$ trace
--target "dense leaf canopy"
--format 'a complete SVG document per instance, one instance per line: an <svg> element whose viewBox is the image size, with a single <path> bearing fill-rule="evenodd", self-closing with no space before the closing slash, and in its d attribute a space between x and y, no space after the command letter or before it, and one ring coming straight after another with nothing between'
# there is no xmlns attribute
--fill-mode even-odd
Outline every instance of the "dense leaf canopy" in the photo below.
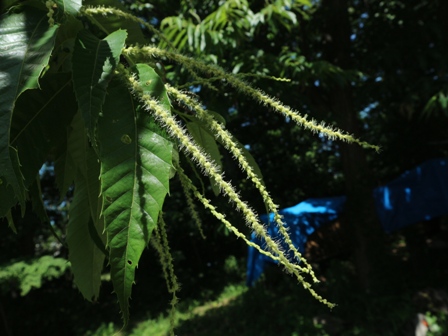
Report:
<svg viewBox="0 0 448 336"><path fill-rule="evenodd" d="M352 201L345 218L354 236L351 241L354 251L368 251L354 258L369 264L372 259L371 245L381 246L383 241L370 231L356 231L365 218L375 219L367 196L372 187L429 158L448 155L446 124L448 102L446 82L448 26L445 19L448 7L443 1L285 1L130 1L32 0L23 3L8 1L3 5L0 31L0 214L16 232L15 205L19 205L22 216L30 203L42 222L51 223L46 193L42 191L39 171L43 163L52 162L60 200L69 192L68 225L61 230L75 284L88 301L97 301L104 272L109 272L125 323L129 321L129 301L143 251L151 243L159 253L173 305L177 302L177 284L166 238L168 229L175 244L200 233L209 237L212 246L222 244L221 233L233 233L245 241L251 231L264 238L268 245L256 248L279 262L320 301L332 305L315 292L309 283L317 280L310 266L289 240L287 231L281 232L294 258L267 235L256 213L269 212L294 204L306 198L347 194ZM230 202L240 213L229 212L226 217L217 209ZM220 221L222 226L200 225L201 217L207 222ZM281 218L275 214L275 222L283 229ZM188 223L180 229L170 222ZM381 147L381 153L367 148ZM209 198L223 194L212 203ZM338 130L339 126L355 136ZM354 142L348 148L343 141ZM325 120L328 126L314 120ZM54 223L47 226L54 232ZM202 204L206 212L195 204Z"/></svg>

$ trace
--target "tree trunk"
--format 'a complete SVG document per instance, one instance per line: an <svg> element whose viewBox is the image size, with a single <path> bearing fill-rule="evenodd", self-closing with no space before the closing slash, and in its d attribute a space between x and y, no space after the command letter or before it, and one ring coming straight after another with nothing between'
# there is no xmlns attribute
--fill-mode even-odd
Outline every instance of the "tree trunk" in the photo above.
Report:
<svg viewBox="0 0 448 336"><path fill-rule="evenodd" d="M366 150L355 144L342 144L341 145L341 157L346 189L347 201L344 220L352 241L354 254L354 260L361 286L368 292L375 287L375 266L381 255L379 249L382 245L382 233L377 216L373 196L373 179L366 160ZM326 19L326 59L344 70L352 68L350 52L351 43L350 39L351 31L346 0L323 0L322 8L327 12ZM330 88L329 99L332 110L340 128L356 136L360 136L360 129L358 117L353 105L352 91L349 83Z"/></svg>

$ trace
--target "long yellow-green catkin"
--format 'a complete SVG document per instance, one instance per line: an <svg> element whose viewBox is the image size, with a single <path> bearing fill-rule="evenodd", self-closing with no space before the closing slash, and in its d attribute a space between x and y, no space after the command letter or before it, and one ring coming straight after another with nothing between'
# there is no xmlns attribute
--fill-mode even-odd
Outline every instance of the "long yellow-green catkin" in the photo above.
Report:
<svg viewBox="0 0 448 336"><path fill-rule="evenodd" d="M227 229L238 237L242 239L247 245L253 247L262 254L276 261L281 262L280 258L272 254L271 252L263 250L261 246L248 240L244 234L243 234L235 227L228 221L225 219L225 215L217 211L216 207L211 204L210 200L204 197L194 185L192 181L188 177L180 166L176 164L175 167L179 175L180 180L185 189L189 189L193 194L204 206L207 209L220 221L225 225ZM296 265L293 265L300 273L303 269Z"/></svg>
<svg viewBox="0 0 448 336"><path fill-rule="evenodd" d="M295 275L305 288L317 299L330 307L334 305L321 297L311 289L311 285L306 282L286 256L279 245L268 235L264 226L259 223L257 216L251 208L243 201L230 183L224 180L218 169L210 159L206 156L169 112L149 95L145 93L136 79L132 76L122 67L117 67L123 79L127 80L128 84L133 92L141 101L147 110L150 111L161 124L173 137L178 139L184 151L190 155L204 171L208 175L212 177L225 195L229 198L242 213L247 223L257 235L265 240L267 248L277 255L287 271Z"/></svg>
<svg viewBox="0 0 448 336"><path fill-rule="evenodd" d="M150 242L159 255L160 262L162 267L162 269L167 286L167 288L170 288L170 284L167 269L166 262L165 264L166 259L161 244L161 239L157 227L156 227L153 232Z"/></svg>
<svg viewBox="0 0 448 336"><path fill-rule="evenodd" d="M236 74L236 76L241 78L242 77L254 77L257 79L265 79L282 82L291 82L291 79L286 78L278 77L267 75L262 74L244 73L240 73Z"/></svg>
<svg viewBox="0 0 448 336"><path fill-rule="evenodd" d="M323 123L318 123L314 120L308 120L307 115L303 116L298 112L283 104L274 98L269 96L260 90L253 88L234 75L226 73L224 70L215 65L209 65L189 57L177 53L164 50L151 46L145 46L143 47L131 47L123 49L123 54L128 55L137 55L162 58L166 58L188 67L195 68L204 73L214 76L221 77L238 90L251 97L258 102L262 104L270 107L275 111L285 115L298 124L314 132L325 135L330 139L337 139L351 143L356 143L364 147L372 148L379 152L379 147L357 139L351 135L345 133L341 130L327 126Z"/></svg>
<svg viewBox="0 0 448 336"><path fill-rule="evenodd" d="M85 8L82 11L85 16L100 15L106 16L109 15L113 15L124 18L124 19L136 22L148 29L152 33L157 36L160 40L164 41L171 50L176 51L176 48L166 36L152 25L130 13L125 12L119 9L113 7L99 6L89 6ZM198 76L192 68L188 68L191 74L196 80L197 83L199 83L208 88L215 91L219 90L210 83L214 80L219 79L219 76L215 79L210 79L206 80ZM271 76L252 74L237 74L240 76L250 76L263 78L267 78L279 81L289 81L288 79L278 78ZM50 9L51 14L53 9ZM54 3L50 0L49 2Z"/></svg>
<svg viewBox="0 0 448 336"><path fill-rule="evenodd" d="M184 183L181 183L184 193L188 206L190 213L198 228L200 234L203 239L206 239L202 227L202 222L196 210L196 208L192 198L189 190Z"/></svg>
<svg viewBox="0 0 448 336"><path fill-rule="evenodd" d="M264 238L269 249L278 255L278 258L266 251L260 250L265 255L270 254L274 260L278 260L289 272L294 273L303 286L317 299L330 307L335 306L319 296L303 278L298 271L310 273L314 281L317 281L311 268L296 250L294 252L295 256L306 264L306 269L292 263L287 259L281 249L267 234L263 226L258 222L254 213L239 197L231 185L224 181L216 168L208 157L195 146L189 145L192 139L186 135L173 118L167 120L162 107L132 84L132 88L141 95L141 99L148 109L154 112L159 121L170 131L172 135L178 137L183 147L198 163L206 173L213 177L222 190L236 205L237 209L241 210L248 223L256 234ZM340 131L329 128L322 124L318 125L314 120L310 121L296 112L258 90L253 89L235 76L225 73L220 67L207 65L174 52L170 52L151 47L135 47L122 50L125 55L138 54L146 58L149 51L153 56L166 57L183 65L201 84L214 90L217 89L207 80L201 79L196 73L194 69L213 75L218 79L225 80L236 88L260 102L289 117L297 123L314 131L325 134L331 138L338 138L350 142L355 142L367 147L372 147L378 150L378 147L360 141ZM114 8L107 7L85 8L83 12L87 17L96 14L108 15L112 14L141 23L175 50L171 43L155 28L137 17ZM280 225L282 235L286 237L285 241L293 246L284 228ZM275 215L276 223L281 223L280 215ZM177 297L173 296L173 306L177 301ZM244 239L251 246L256 245ZM278 209L273 202L270 206L274 205L273 209ZM210 203L204 199L203 205ZM223 216L214 210L218 217ZM255 179L249 176L253 181L257 180L255 173Z"/></svg>
<svg viewBox="0 0 448 336"><path fill-rule="evenodd" d="M136 22L145 27L152 33L165 42L169 47L171 49L175 51L176 49L171 42L166 36L152 25L145 21L129 13L123 11L119 9L111 7L100 6L94 7L89 6L83 9L82 12L85 16L91 17L94 15L101 15L105 16L109 15L113 15L132 21ZM188 70L195 80L200 80L200 78L194 70L195 69L186 65L186 69ZM210 83L205 82L203 85L212 90L217 91L219 90ZM93 24L98 24L95 20Z"/></svg>
<svg viewBox="0 0 448 336"><path fill-rule="evenodd" d="M158 225L153 232L154 233L153 238L151 241L152 244L159 254L161 264L164 275L167 285L168 292L172 294L172 298L170 303L171 307L169 315L170 323L170 335L174 336L175 318L176 308L178 301L177 293L180 289L180 286L177 280L177 278L174 272L173 260L171 255L166 232L165 223L163 219L162 215L160 215Z"/></svg>
<svg viewBox="0 0 448 336"><path fill-rule="evenodd" d="M200 85L204 85L205 81L207 83L217 82L216 81L223 79L220 77L211 77L209 78L199 78L196 80L192 82L189 82L178 86L177 88L181 90L184 89L186 89L192 86Z"/></svg>
<svg viewBox="0 0 448 336"><path fill-rule="evenodd" d="M285 242L296 258L304 263L306 272L310 274L314 282L319 282L314 273L311 266L296 248L293 243L283 224L282 218L278 211L278 205L275 204L260 179L255 173L238 146L232 139L232 135L219 123L209 114L204 110L198 102L176 89L166 84L167 92L175 98L181 101L191 109L195 111L198 118L204 120L215 136L221 138L222 142L226 148L238 162L243 171L245 171L248 177L260 192L263 200L269 209L274 215L274 220Z"/></svg>
<svg viewBox="0 0 448 336"><path fill-rule="evenodd" d="M165 254L167 259L167 263L172 286L169 290L172 294L171 306L170 315L171 335L174 336L175 315L177 303L178 303L178 298L176 294L180 289L180 287L175 274L174 269L172 257L170 251L166 230L166 225L162 216L161 215L159 220L160 224L160 230L162 241L162 245L166 251Z"/></svg>
<svg viewBox="0 0 448 336"><path fill-rule="evenodd" d="M48 13L47 14L49 26L52 27L54 26L55 22L54 17L53 19L54 13L54 8L57 8L57 6L55 2L51 0L49 0L45 2L46 8L48 9Z"/></svg>
<svg viewBox="0 0 448 336"><path fill-rule="evenodd" d="M208 175L214 178L216 182L224 193L234 202L236 206L243 214L247 221L258 235L263 237L267 235L264 227L258 221L257 217L252 210L248 207L246 203L241 200L231 184L224 180L218 169L210 159L202 151L193 140L171 115L149 95L144 93L138 82L133 77L128 75L126 77L130 84L133 92L135 92L147 109L151 111L156 118L169 132L172 136L180 141L181 145L186 152L192 156L197 163L204 171ZM272 243L267 245L276 253L283 255L277 245Z"/></svg>
<svg viewBox="0 0 448 336"><path fill-rule="evenodd" d="M224 80L226 79L221 76L213 76L215 77L203 78L201 77L196 79L195 81L186 83L179 86L178 85L178 89L182 89L191 87L192 86L201 85L203 86L212 82L217 81ZM286 78L281 78L273 76L259 74L243 73L239 73L234 75L239 78L249 77L253 77L257 79L265 79L282 82L291 82L291 80ZM214 87L215 91L219 90Z"/></svg>
<svg viewBox="0 0 448 336"><path fill-rule="evenodd" d="M290 263L286 266L285 260L280 257L274 255L268 251L263 250L259 245L250 241L235 227L228 221L226 220L224 215L216 210L216 209L197 189L192 182L184 173L182 169L179 165L175 165L180 179L181 183L185 184L187 188L190 188L195 196L217 219L223 223L230 232L234 233L237 237L242 239L249 246L253 247L260 253L282 264L290 273L294 274L300 283L302 283L303 287L310 292L312 296L332 309L335 305L329 302L316 293L300 274L303 269L297 265Z"/></svg>
<svg viewBox="0 0 448 336"><path fill-rule="evenodd" d="M215 81L221 80L223 78L219 77L212 77L208 78L196 77L196 80L192 82L190 82L183 84L178 87L180 89L188 88L192 86L201 85L203 86L205 83L210 84ZM215 91L219 90L215 88Z"/></svg>
<svg viewBox="0 0 448 336"><path fill-rule="evenodd" d="M170 47L174 48L169 40L158 30L153 26L147 22L137 17L130 13L125 12L119 9L113 7L97 6L96 7L88 6L89 7L83 8L82 13L87 16L97 15L101 15L105 16L110 15L114 15L130 21L136 22L148 29L152 33L159 37L161 39L165 41Z"/></svg>

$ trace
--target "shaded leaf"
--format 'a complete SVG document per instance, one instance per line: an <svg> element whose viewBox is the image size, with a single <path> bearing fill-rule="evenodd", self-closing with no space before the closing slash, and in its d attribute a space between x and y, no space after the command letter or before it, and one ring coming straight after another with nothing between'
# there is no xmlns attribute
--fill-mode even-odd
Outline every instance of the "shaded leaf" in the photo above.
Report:
<svg viewBox="0 0 448 336"><path fill-rule="evenodd" d="M261 170L256 161L250 152L240 143L234 139L234 140L240 147L242 151L242 153L247 161L249 165L253 170L254 172L258 177L263 185L265 185L264 183L263 176Z"/></svg>
<svg viewBox="0 0 448 336"><path fill-rule="evenodd" d="M7 222L8 220L8 225L12 231L16 234L17 234L17 230L14 223L12 215L10 210L8 210L8 212L6 214Z"/></svg>
<svg viewBox="0 0 448 336"><path fill-rule="evenodd" d="M106 234L104 228L104 218L101 214L102 206L102 199L100 195L101 190L100 179L100 163L97 155L89 143L86 143L87 148L86 153L86 172L85 174L87 182L87 187L92 221L89 222L89 230L90 236L97 248L106 256L107 254L105 246L106 242Z"/></svg>
<svg viewBox="0 0 448 336"><path fill-rule="evenodd" d="M88 142L84 141L84 146L86 152L84 165L79 166L75 178L75 191L73 201L70 207L69 216L69 221L66 238L69 249L69 260L72 266L72 271L74 275L74 281L78 288L86 299L90 301L98 299L101 282L101 273L103 266L105 257L104 250L104 245L101 239L103 230L102 221L98 217L92 218L92 212L96 215L99 204L99 183L98 179L99 173L99 165L96 161L96 156L92 148L90 148ZM91 196L92 192L96 192L96 198Z"/></svg>
<svg viewBox="0 0 448 336"><path fill-rule="evenodd" d="M34 181L29 188L29 197L32 203L32 207L34 212L38 217L41 222L47 224L49 229L55 238L64 246L64 243L60 236L56 232L47 214L43 199L39 175L37 173Z"/></svg>
<svg viewBox="0 0 448 336"><path fill-rule="evenodd" d="M0 22L0 144L0 176L6 184L10 184L16 197L23 205L25 197L25 189L19 167L16 154L10 151L10 125L15 102L18 96L26 90L38 88L38 78L47 64L54 44L57 26L49 27L47 13L30 7L24 7L22 12L2 16Z"/></svg>
<svg viewBox="0 0 448 336"><path fill-rule="evenodd" d="M63 199L69 190L69 188L73 185L76 171L74 167L70 163L69 154L67 150L63 150L60 154L59 152L54 164L55 168L55 178L57 187L59 191L60 199L61 200Z"/></svg>
<svg viewBox="0 0 448 336"><path fill-rule="evenodd" d="M0 186L0 218L5 217L7 217L10 212L10 210L18 201L17 197L14 196L14 191L11 185L7 185L6 183L1 183Z"/></svg>
<svg viewBox="0 0 448 336"><path fill-rule="evenodd" d="M72 56L74 48L76 38L79 32L83 29L83 25L81 21L74 17L70 16L65 18L64 22L58 30L55 45L50 62L50 69L48 69L48 72L72 72Z"/></svg>
<svg viewBox="0 0 448 336"><path fill-rule="evenodd" d="M32 203L32 207L34 212L38 217L41 222L41 223L45 223L50 224L50 220L48 216L43 202L42 193L39 176L37 174L34 181L34 183L32 183L29 189L29 193L30 199Z"/></svg>
<svg viewBox="0 0 448 336"><path fill-rule="evenodd" d="M85 162L85 144L87 140L87 135L85 131L85 125L79 110L74 116L67 132L67 137L66 148L61 151L58 155L55 164L55 169L56 181L62 198L65 195L74 182L75 176L78 170L78 167ZM84 173L83 169L80 173Z"/></svg>
<svg viewBox="0 0 448 336"><path fill-rule="evenodd" d="M76 101L72 90L70 74L50 74L41 79L41 90L31 90L22 94L17 101L11 125L11 145L18 148L19 152L19 156L26 187L30 186L42 165L47 159L50 152L58 147L65 147L67 135L67 129L77 109Z"/></svg>
<svg viewBox="0 0 448 336"><path fill-rule="evenodd" d="M119 59L127 34L125 30L119 30L114 32L102 40L99 39L85 29L79 32L76 42L72 59L73 67L73 78L75 94L87 128L92 140L95 139L95 133L98 117L102 107L106 93L106 89L113 72L119 61Z"/></svg>

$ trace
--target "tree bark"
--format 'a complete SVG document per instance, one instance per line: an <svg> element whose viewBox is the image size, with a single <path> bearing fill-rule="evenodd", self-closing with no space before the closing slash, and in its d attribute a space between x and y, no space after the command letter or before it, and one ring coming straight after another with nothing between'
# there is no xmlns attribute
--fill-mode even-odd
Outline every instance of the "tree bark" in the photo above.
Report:
<svg viewBox="0 0 448 336"><path fill-rule="evenodd" d="M347 197L344 220L347 228L351 235L351 239L355 264L361 286L367 291L374 289L375 285L376 264L381 259L382 231L377 218L373 196L373 178L366 159L366 150L355 144L343 144L341 146L341 157ZM350 69L352 64L350 52L351 43L350 39L351 33L347 0L323 0L322 7L326 12L326 33L324 37L326 44L325 56L327 60L345 70ZM329 100L332 110L340 128L356 136L361 134L357 112L354 108L352 90L349 83L344 85L335 86L330 89Z"/></svg>

